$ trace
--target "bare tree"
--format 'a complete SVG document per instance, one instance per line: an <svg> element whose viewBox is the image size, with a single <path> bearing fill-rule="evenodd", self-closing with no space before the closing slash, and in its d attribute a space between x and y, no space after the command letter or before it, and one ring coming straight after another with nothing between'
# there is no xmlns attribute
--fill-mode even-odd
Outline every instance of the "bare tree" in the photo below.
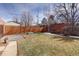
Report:
<svg viewBox="0 0 79 59"><path fill-rule="evenodd" d="M18 23L19 25L19 21L18 17L15 16L11 19L13 20L8 22L11 22Z"/></svg>
<svg viewBox="0 0 79 59"><path fill-rule="evenodd" d="M65 3L67 4L63 3L64 4L56 4L56 8L55 6L56 10L55 10L57 14L57 18L61 20L62 19L64 19L66 24L68 24L66 27L66 31L67 29L66 33L67 32L73 34L73 32L77 23L79 20L79 5L76 3ZM68 31L69 31L70 32L68 32Z"/></svg>
<svg viewBox="0 0 79 59"><path fill-rule="evenodd" d="M25 33L26 31L26 27L28 26L29 28L32 24L33 18L30 12L29 11L27 12L23 12L21 16L21 26L24 26L25 28Z"/></svg>
<svg viewBox="0 0 79 59"><path fill-rule="evenodd" d="M14 15L13 20L16 24L17 23L19 22L18 17L15 17Z"/></svg>

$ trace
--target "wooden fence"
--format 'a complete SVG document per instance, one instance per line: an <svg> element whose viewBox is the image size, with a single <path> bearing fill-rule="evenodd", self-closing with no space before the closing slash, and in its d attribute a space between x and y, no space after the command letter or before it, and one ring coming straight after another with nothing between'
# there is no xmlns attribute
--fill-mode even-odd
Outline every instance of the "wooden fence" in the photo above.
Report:
<svg viewBox="0 0 79 59"><path fill-rule="evenodd" d="M45 26L32 26L28 27L24 28L26 27L14 26L5 26L4 30L5 28L4 33L4 35L15 34L17 34L27 32L47 32L47 27Z"/></svg>
<svg viewBox="0 0 79 59"><path fill-rule="evenodd" d="M47 25L45 26L46 25L36 26L32 26L28 27L28 25L25 29L25 27L16 26L4 25L0 25L0 34L6 35L13 34L17 34L27 32L47 32L48 30L48 26ZM49 29L50 29L50 32L59 33L59 32L63 32L64 29L63 29L65 25L63 24L53 24L55 25L51 25Z"/></svg>
<svg viewBox="0 0 79 59"><path fill-rule="evenodd" d="M23 33L28 32L48 32L48 27L50 30L50 32L55 33L63 33L64 32L64 28L66 24L62 23L60 24L54 24L49 26L51 27L46 26L48 25L44 26L45 25L37 26L32 26L28 27L28 25L25 29L25 27L16 26L4 25L0 25L0 34L6 35L15 34ZM74 33L77 35L79 35L79 26L78 28L74 30Z"/></svg>

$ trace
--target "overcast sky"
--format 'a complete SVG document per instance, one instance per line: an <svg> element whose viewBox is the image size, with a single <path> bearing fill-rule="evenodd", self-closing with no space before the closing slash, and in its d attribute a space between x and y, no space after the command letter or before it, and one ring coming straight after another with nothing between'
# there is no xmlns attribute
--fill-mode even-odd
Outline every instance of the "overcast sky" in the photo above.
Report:
<svg viewBox="0 0 79 59"><path fill-rule="evenodd" d="M49 11L50 5L54 6L52 5L54 4L45 4L47 3L42 4L38 3L39 4L32 3L34 4L30 3L30 4L25 3L27 4L21 3L22 4L18 3L19 4L12 3L14 4L10 3L11 4L7 3L5 4L0 4L0 17L4 18L6 22L7 21L12 20L13 15L14 16L18 16L16 17L20 16L23 11L29 10L34 17L34 19L36 15L39 10L39 18L40 20L45 16L43 15L48 9Z"/></svg>

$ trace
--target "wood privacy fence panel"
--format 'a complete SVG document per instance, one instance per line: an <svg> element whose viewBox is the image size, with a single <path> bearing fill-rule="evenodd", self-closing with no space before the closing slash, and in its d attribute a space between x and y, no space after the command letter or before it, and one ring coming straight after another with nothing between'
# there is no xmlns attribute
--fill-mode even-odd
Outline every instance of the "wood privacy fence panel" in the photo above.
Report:
<svg viewBox="0 0 79 59"><path fill-rule="evenodd" d="M48 26L32 26L28 27L28 25L25 29L25 27L15 26L11 26L7 25L7 27L5 24L4 28L5 26L4 31L4 35L15 34L17 34L27 32L47 32L48 30ZM50 29L50 32L58 33L62 32L61 33L65 30L64 29L65 24L53 24L55 25L51 25L49 29Z"/></svg>
<svg viewBox="0 0 79 59"><path fill-rule="evenodd" d="M56 24L50 25L50 28L51 32L58 33L63 33L64 29L64 27L67 25L63 23L59 24Z"/></svg>
<svg viewBox="0 0 79 59"><path fill-rule="evenodd" d="M4 30L5 28L4 33L5 34L7 35L8 34L15 34L20 33L20 28L17 26L5 26Z"/></svg>
<svg viewBox="0 0 79 59"><path fill-rule="evenodd" d="M27 32L46 32L47 30L46 31L47 27L45 26L32 26L28 27L24 28L26 27L14 26L5 26L4 30L5 28L4 33L4 35L15 34L17 34Z"/></svg>

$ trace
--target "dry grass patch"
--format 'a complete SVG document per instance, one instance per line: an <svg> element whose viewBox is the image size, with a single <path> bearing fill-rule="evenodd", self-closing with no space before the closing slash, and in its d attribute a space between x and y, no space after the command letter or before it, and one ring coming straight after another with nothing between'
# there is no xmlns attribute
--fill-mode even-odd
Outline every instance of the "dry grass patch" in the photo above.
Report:
<svg viewBox="0 0 79 59"><path fill-rule="evenodd" d="M61 55L65 56L63 55L70 56L79 55L79 40L74 38L67 37L63 37L51 35L39 34L28 34L27 36L26 34L26 39L19 40L17 43L18 43L18 55L20 55L27 56L25 55L30 56L63 56Z"/></svg>

